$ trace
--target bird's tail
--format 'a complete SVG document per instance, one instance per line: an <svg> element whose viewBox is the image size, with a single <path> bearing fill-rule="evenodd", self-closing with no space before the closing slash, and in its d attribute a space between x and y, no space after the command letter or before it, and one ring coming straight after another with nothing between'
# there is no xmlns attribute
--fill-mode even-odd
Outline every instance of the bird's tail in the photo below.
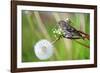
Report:
<svg viewBox="0 0 100 73"><path fill-rule="evenodd" d="M90 37L88 34L87 34L81 31L78 32L81 34L81 35L83 39L88 39L89 41Z"/></svg>

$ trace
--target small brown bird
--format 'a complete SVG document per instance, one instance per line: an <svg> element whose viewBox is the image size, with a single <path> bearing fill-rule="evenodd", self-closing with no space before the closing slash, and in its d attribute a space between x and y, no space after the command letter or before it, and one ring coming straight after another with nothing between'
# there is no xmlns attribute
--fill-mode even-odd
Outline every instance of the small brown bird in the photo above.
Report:
<svg viewBox="0 0 100 73"><path fill-rule="evenodd" d="M61 20L58 22L59 26L59 29L60 27L63 33L63 35L61 35L65 38L72 39L84 39L85 37L83 36L87 36L85 34L79 31L70 25L70 20L69 19L65 20L67 21Z"/></svg>

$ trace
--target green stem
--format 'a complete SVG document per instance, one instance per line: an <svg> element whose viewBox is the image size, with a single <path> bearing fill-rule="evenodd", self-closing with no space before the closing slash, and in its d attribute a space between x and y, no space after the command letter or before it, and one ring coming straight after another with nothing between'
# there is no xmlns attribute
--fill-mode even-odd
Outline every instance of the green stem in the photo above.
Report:
<svg viewBox="0 0 100 73"><path fill-rule="evenodd" d="M52 40L52 44L56 43L60 38L60 37L55 40L53 42Z"/></svg>
<svg viewBox="0 0 100 73"><path fill-rule="evenodd" d="M73 40L76 42L82 45L87 48L91 48L89 46L82 43L76 40Z"/></svg>

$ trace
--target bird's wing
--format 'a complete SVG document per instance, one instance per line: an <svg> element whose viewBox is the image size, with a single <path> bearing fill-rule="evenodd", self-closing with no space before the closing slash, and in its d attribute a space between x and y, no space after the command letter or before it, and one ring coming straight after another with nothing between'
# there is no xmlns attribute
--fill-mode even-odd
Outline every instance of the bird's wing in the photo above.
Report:
<svg viewBox="0 0 100 73"><path fill-rule="evenodd" d="M59 23L60 27L61 28L63 32L65 37L68 38L66 37L70 38L74 38L72 37L77 38L81 37L83 36L79 33L80 32L76 30L78 29L76 29L69 24L69 23L62 21L59 22L60 24Z"/></svg>

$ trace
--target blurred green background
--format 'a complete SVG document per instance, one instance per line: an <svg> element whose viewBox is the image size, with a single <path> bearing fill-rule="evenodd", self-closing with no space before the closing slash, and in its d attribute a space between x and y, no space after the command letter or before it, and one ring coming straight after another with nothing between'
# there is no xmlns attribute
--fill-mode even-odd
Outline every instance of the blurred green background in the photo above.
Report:
<svg viewBox="0 0 100 73"><path fill-rule="evenodd" d="M76 42L77 41L78 41L89 46L90 45L90 41L88 40L79 39L75 40L65 39L66 38L61 39L58 41L53 45L55 48L53 56L46 60L39 60L36 56L34 52L34 46L38 41L42 39L46 39L50 41L52 41L56 39L54 36L53 32L52 31L53 27L54 28L59 26L57 24L59 20L65 20L67 18L72 19L70 20L74 23L72 24L71 25L77 29L86 33L89 34L90 30L90 15L87 13L79 13L63 12L54 12L40 11L36 11L22 10L22 62L32 62L49 61L56 61L73 60L80 60L89 59L90 57L90 48L88 48Z"/></svg>

